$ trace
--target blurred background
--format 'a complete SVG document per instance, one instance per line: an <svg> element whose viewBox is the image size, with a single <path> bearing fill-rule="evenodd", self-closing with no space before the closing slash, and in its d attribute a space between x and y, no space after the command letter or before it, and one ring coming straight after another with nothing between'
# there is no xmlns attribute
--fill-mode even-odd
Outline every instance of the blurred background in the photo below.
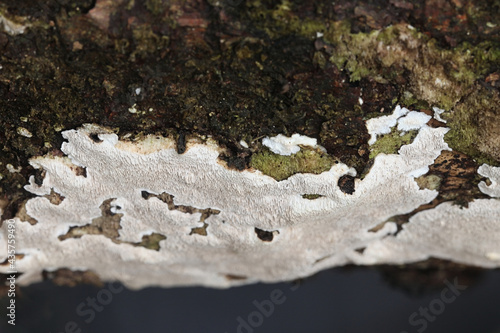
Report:
<svg viewBox="0 0 500 333"><path fill-rule="evenodd" d="M197 287L189 288L128 290L117 283L100 287L89 285L70 287L57 286L48 281L23 288L17 299L16 327L8 326L5 317L0 322L0 332L81 332L216 332L220 333L287 332L409 332L484 332L493 333L500 332L500 271L468 271L445 275L422 271L416 275L407 270L396 272L397 268L376 269L370 268L346 267L325 271L304 280L289 283L267 284L258 284L222 290ZM457 290L444 290L454 283L459 286ZM2 310L7 305L7 298L3 298L1 302Z"/></svg>

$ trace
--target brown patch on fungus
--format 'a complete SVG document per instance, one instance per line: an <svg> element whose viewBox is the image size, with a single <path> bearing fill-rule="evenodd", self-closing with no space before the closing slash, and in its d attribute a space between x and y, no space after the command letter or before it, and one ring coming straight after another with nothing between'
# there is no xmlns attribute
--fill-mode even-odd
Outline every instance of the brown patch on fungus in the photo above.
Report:
<svg viewBox="0 0 500 333"><path fill-rule="evenodd" d="M102 214L101 216L93 219L91 224L80 226L71 227L67 233L58 237L62 241L69 238L79 238L85 235L102 235L110 239L117 244L129 244L135 246L141 246L147 249L159 251L160 247L159 242L163 240L167 237L158 233L153 233L149 235L144 235L141 242L134 243L132 242L127 242L119 240L119 231L121 228L120 221L123 214L119 213L113 213L111 210L112 207L111 202L116 198L111 198L104 201L103 202L100 207Z"/></svg>
<svg viewBox="0 0 500 333"><path fill-rule="evenodd" d="M231 280L245 280L248 278L245 276L230 274L226 274L225 277L226 279Z"/></svg>
<svg viewBox="0 0 500 333"><path fill-rule="evenodd" d="M50 194L43 196L46 198L53 204L55 205L59 205L65 198L65 197L58 193L54 191L54 190L52 187Z"/></svg>
<svg viewBox="0 0 500 333"><path fill-rule="evenodd" d="M255 228L255 233L256 233L258 238L263 241L266 242L270 242L273 240L275 232L279 234L279 231L268 231L257 228Z"/></svg>
<svg viewBox="0 0 500 333"><path fill-rule="evenodd" d="M354 250L356 252L360 254L363 254L366 248L367 247L360 247L362 248L358 248Z"/></svg>
<svg viewBox="0 0 500 333"><path fill-rule="evenodd" d="M216 209L209 208L203 209L196 208L191 206L177 205L174 204L174 196L165 192L158 195L153 194L146 191L142 191L141 194L142 197L147 200L152 197L155 197L167 204L169 210L177 210L182 212L192 214L199 213L201 214L199 222L203 222L203 227L196 227L191 229L190 235L196 234L206 236L207 232L208 225L205 221L212 215L216 215L220 213L220 211Z"/></svg>
<svg viewBox="0 0 500 333"><path fill-rule="evenodd" d="M87 176L86 168L74 165L75 166L71 166L71 168L76 175L78 176L82 176L86 178Z"/></svg>
<svg viewBox="0 0 500 333"><path fill-rule="evenodd" d="M101 143L103 140L99 138L99 133L90 133L89 136L90 139L96 143Z"/></svg>
<svg viewBox="0 0 500 333"><path fill-rule="evenodd" d="M120 222L121 218L124 214L116 214L111 212L111 202L116 198L111 198L104 201L103 202L100 207L102 214L101 216L93 219L91 224L83 226L79 226L71 227L67 233L58 237L62 241L68 238L79 238L86 234L99 235L103 235L108 238L114 241L120 236L118 230L121 229Z"/></svg>
<svg viewBox="0 0 500 333"><path fill-rule="evenodd" d="M347 194L352 195L355 191L355 178L352 176L348 175L344 175L340 177L338 181L338 185L341 191Z"/></svg>
<svg viewBox="0 0 500 333"><path fill-rule="evenodd" d="M144 235L141 242L135 243L128 243L134 246L139 246L147 248L152 250L159 251L160 247L159 242L166 239L166 236L163 235L158 233L153 233L149 235ZM127 242L122 242L125 243Z"/></svg>
<svg viewBox="0 0 500 333"><path fill-rule="evenodd" d="M36 185L41 186L43 183L43 179L45 178L46 172L45 170L41 169L35 169L34 172L34 181Z"/></svg>
<svg viewBox="0 0 500 333"><path fill-rule="evenodd" d="M25 201L24 201L19 205L19 209L16 215L21 221L31 223L29 224L34 225L39 222L34 218L30 216L27 212L26 207L27 200Z"/></svg>
<svg viewBox="0 0 500 333"><path fill-rule="evenodd" d="M12 260L7 257L4 261L0 263L0 266L6 266L12 264L8 261L11 260ZM19 260L25 257L25 255L23 254L15 254L15 260Z"/></svg>
<svg viewBox="0 0 500 333"><path fill-rule="evenodd" d="M202 227L196 227L191 229L190 235L197 234L203 236L207 236L207 230L208 224L204 222Z"/></svg>
<svg viewBox="0 0 500 333"><path fill-rule="evenodd" d="M381 228L386 222L393 222L397 223L399 233L402 224L407 223L412 216L419 212L434 208L440 204L447 201L451 201L455 204L467 208L469 203L475 199L488 197L479 190L478 183L485 179L477 173L478 163L468 156L460 152L443 150L430 167L428 173L415 179L420 188L424 188L436 190L439 192L438 196L430 202L420 206L413 211L407 214L403 214L392 217L386 221L369 230L375 232Z"/></svg>
<svg viewBox="0 0 500 333"><path fill-rule="evenodd" d="M323 197L323 195L315 194L304 194L303 193L302 198L309 200L313 200L317 199L321 197Z"/></svg>

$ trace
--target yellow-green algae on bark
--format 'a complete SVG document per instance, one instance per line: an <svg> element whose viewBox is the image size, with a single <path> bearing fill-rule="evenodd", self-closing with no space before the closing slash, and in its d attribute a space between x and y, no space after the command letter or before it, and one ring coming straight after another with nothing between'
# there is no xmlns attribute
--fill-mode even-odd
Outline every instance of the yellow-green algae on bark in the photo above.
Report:
<svg viewBox="0 0 500 333"><path fill-rule="evenodd" d="M300 151L289 156L285 156L273 153L266 149L252 155L250 166L261 171L265 174L279 181L283 180L297 173L309 173L318 174L330 170L332 166L338 162L336 159L318 150L305 147L302 147Z"/></svg>

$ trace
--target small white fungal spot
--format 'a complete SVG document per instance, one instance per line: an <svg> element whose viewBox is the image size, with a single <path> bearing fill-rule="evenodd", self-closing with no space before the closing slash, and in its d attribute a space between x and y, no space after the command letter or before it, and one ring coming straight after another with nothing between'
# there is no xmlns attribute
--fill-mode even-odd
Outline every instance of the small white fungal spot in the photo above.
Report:
<svg viewBox="0 0 500 333"><path fill-rule="evenodd" d="M443 87L447 85L447 83L443 81L439 78L436 78L435 80L435 84L440 87Z"/></svg>
<svg viewBox="0 0 500 333"><path fill-rule="evenodd" d="M136 104L135 104L127 110L130 112L131 113L137 113Z"/></svg>
<svg viewBox="0 0 500 333"><path fill-rule="evenodd" d="M140 87L138 88L136 88L135 91L136 95L140 95L140 94L142 90Z"/></svg>
<svg viewBox="0 0 500 333"><path fill-rule="evenodd" d="M446 123L447 121L441 118L441 114L445 112L445 110L437 107L433 107L434 115L434 119L438 120L438 121Z"/></svg>
<svg viewBox="0 0 500 333"><path fill-rule="evenodd" d="M360 96L358 100L358 101L360 105L363 105L363 100Z"/></svg>
<svg viewBox="0 0 500 333"><path fill-rule="evenodd" d="M26 28L30 26L29 24L20 24L10 20L0 14L0 26L3 26L4 31L13 36L20 34L23 34Z"/></svg>
<svg viewBox="0 0 500 333"><path fill-rule="evenodd" d="M18 134L28 138L31 138L33 136L31 132L25 128L23 127L19 127L18 126L17 131Z"/></svg>
<svg viewBox="0 0 500 333"><path fill-rule="evenodd" d="M7 164L6 166L7 170L11 173L19 173L22 169L22 167L20 166L17 168L13 168L15 167L11 164Z"/></svg>
<svg viewBox="0 0 500 333"><path fill-rule="evenodd" d="M288 156L296 153L300 151L300 147L297 145L301 145L314 147L318 147L317 143L317 139L297 134L293 134L291 137L287 137L281 134L271 138L267 137L263 139L262 144L270 149L274 154L284 155Z"/></svg>
<svg viewBox="0 0 500 333"><path fill-rule="evenodd" d="M316 38L320 38L324 36L325 35L321 32L316 32Z"/></svg>
<svg viewBox="0 0 500 333"><path fill-rule="evenodd" d="M247 148L249 148L248 144L243 140L242 139L239 143L242 147Z"/></svg>

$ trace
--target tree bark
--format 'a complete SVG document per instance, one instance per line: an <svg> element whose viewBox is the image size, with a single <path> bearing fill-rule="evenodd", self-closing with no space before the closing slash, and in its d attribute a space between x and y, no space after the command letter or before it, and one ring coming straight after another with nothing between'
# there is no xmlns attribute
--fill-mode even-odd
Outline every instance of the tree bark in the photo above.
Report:
<svg viewBox="0 0 500 333"><path fill-rule="evenodd" d="M326 268L350 264L361 265L404 264L411 268L492 268L500 266L500 200L500 71L500 19L493 1L382 1L290 2L240 1L82 0L75 2L1 2L0 7L0 117L2 149L0 156L0 197L1 229L0 272L7 274L13 258L24 284L61 275L75 281L119 279L131 287L193 285L224 287L260 281L279 281L301 278ZM8 230L14 230L17 244L14 258L7 251Z"/></svg>

